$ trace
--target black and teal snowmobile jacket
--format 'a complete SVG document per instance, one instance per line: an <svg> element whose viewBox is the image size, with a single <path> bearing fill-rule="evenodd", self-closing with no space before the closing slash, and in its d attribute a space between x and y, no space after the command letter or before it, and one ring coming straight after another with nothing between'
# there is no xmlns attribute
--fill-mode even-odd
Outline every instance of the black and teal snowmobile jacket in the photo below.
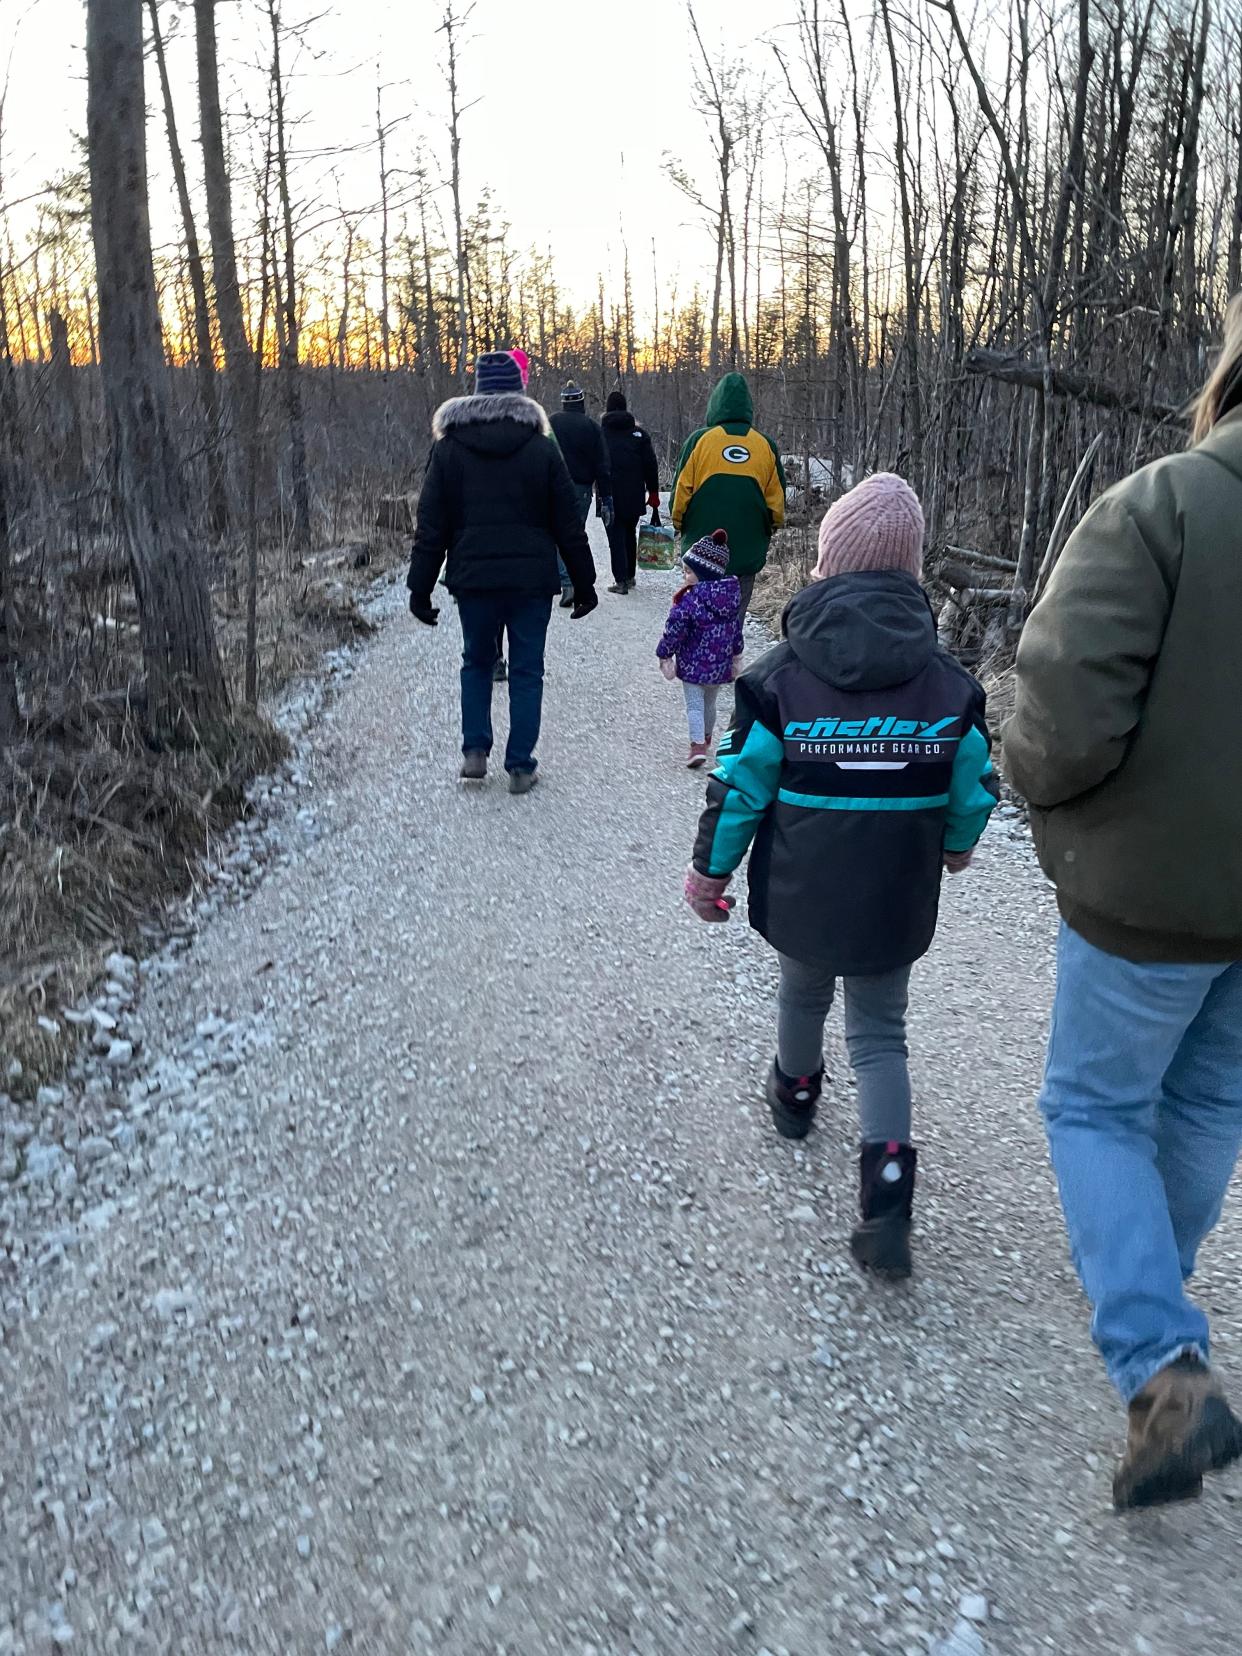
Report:
<svg viewBox="0 0 1242 1656"><path fill-rule="evenodd" d="M842 976L879 974L911 963L929 950L936 926L944 853L970 851L982 834L998 796L985 717L985 693L977 681L938 644L930 606L918 581L900 571L845 574L808 587L793 598L783 617L784 639L737 681L734 723L721 742L694 850L694 867L705 876L731 875L753 843L749 867L749 922L780 953L835 969Z"/></svg>

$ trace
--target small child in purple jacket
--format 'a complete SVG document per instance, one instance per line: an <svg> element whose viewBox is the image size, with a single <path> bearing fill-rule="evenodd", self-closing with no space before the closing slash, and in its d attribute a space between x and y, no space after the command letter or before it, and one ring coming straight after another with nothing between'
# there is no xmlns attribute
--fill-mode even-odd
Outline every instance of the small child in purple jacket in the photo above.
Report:
<svg viewBox="0 0 1242 1656"><path fill-rule="evenodd" d="M729 554L726 530L718 529L710 536L696 542L682 555L688 583L676 594L656 652L665 678L681 680L685 696L690 738L688 768L703 767L713 738L718 690L734 678L736 660L744 650L740 582L728 574Z"/></svg>

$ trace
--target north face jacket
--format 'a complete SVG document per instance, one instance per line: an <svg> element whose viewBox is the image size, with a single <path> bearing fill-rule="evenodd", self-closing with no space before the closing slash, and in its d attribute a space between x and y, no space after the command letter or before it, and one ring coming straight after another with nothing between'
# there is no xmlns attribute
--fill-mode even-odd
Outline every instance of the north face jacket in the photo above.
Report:
<svg viewBox="0 0 1242 1656"><path fill-rule="evenodd" d="M452 593L499 590L550 595L560 590L557 553L565 560L575 591L581 594L595 585L595 569L573 484L541 406L517 392L452 399L438 410L433 420L434 443L419 499L408 587L428 600L447 556L446 584Z"/></svg>
<svg viewBox="0 0 1242 1656"><path fill-rule="evenodd" d="M806 588L789 603L783 621L785 639L737 682L734 725L722 740L694 850L693 865L703 875L724 876L735 871L753 841L749 866L749 921L780 953L848 975L876 975L914 962L930 948L936 927L944 851L970 851L982 834L999 795L985 719L985 694L975 679L937 644L930 607L919 583L906 573L878 572L843 575Z"/></svg>
<svg viewBox="0 0 1242 1656"><path fill-rule="evenodd" d="M777 449L770 439L752 427L753 403L747 382L740 373L726 374L713 391L707 406L707 424L690 435L683 447L673 485L669 514L687 546L723 527L728 533L730 552L729 574L740 576L753 575L766 565L771 534L784 523L786 482Z"/></svg>
<svg viewBox="0 0 1242 1656"><path fill-rule="evenodd" d="M612 484L608 451L599 425L583 409L564 409L550 417L551 430L560 447L574 483L581 487L594 487L601 498L612 496Z"/></svg>
<svg viewBox="0 0 1242 1656"><path fill-rule="evenodd" d="M641 517L649 495L657 494L659 489L658 462L650 437L636 422L634 415L625 409L605 413L601 423L610 463L614 509L619 522L632 522Z"/></svg>
<svg viewBox="0 0 1242 1656"><path fill-rule="evenodd" d="M1002 733L1006 775L1029 803L1036 846L1067 923L1098 948L1136 962L1225 963L1242 960L1242 494L1242 413L1228 413L1198 446L1151 463L1101 496L1070 537L1048 587L1026 624L1018 651L1016 710Z"/></svg>

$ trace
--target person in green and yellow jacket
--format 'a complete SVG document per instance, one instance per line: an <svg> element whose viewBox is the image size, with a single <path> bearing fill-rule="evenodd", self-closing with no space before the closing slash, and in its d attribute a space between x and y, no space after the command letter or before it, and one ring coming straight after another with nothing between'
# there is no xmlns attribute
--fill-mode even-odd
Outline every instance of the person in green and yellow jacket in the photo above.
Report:
<svg viewBox="0 0 1242 1656"><path fill-rule="evenodd" d="M729 573L740 581L743 617L751 600L755 577L766 564L771 534L784 523L786 483L777 448L770 438L753 428L753 400L745 377L733 371L721 378L708 401L705 426L691 433L683 446L672 488L670 515L686 546L709 536L720 527L726 531L731 554Z"/></svg>

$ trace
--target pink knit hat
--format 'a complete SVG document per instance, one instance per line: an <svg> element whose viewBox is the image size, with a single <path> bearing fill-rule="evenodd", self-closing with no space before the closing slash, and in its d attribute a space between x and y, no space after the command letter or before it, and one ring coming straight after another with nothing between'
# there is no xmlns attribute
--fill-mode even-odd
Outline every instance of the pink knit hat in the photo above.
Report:
<svg viewBox="0 0 1242 1656"><path fill-rule="evenodd" d="M865 479L833 504L821 523L818 540L819 555L813 578L820 580L851 572L904 571L919 579L922 571L925 524L919 498L905 481L893 473L878 473Z"/></svg>

